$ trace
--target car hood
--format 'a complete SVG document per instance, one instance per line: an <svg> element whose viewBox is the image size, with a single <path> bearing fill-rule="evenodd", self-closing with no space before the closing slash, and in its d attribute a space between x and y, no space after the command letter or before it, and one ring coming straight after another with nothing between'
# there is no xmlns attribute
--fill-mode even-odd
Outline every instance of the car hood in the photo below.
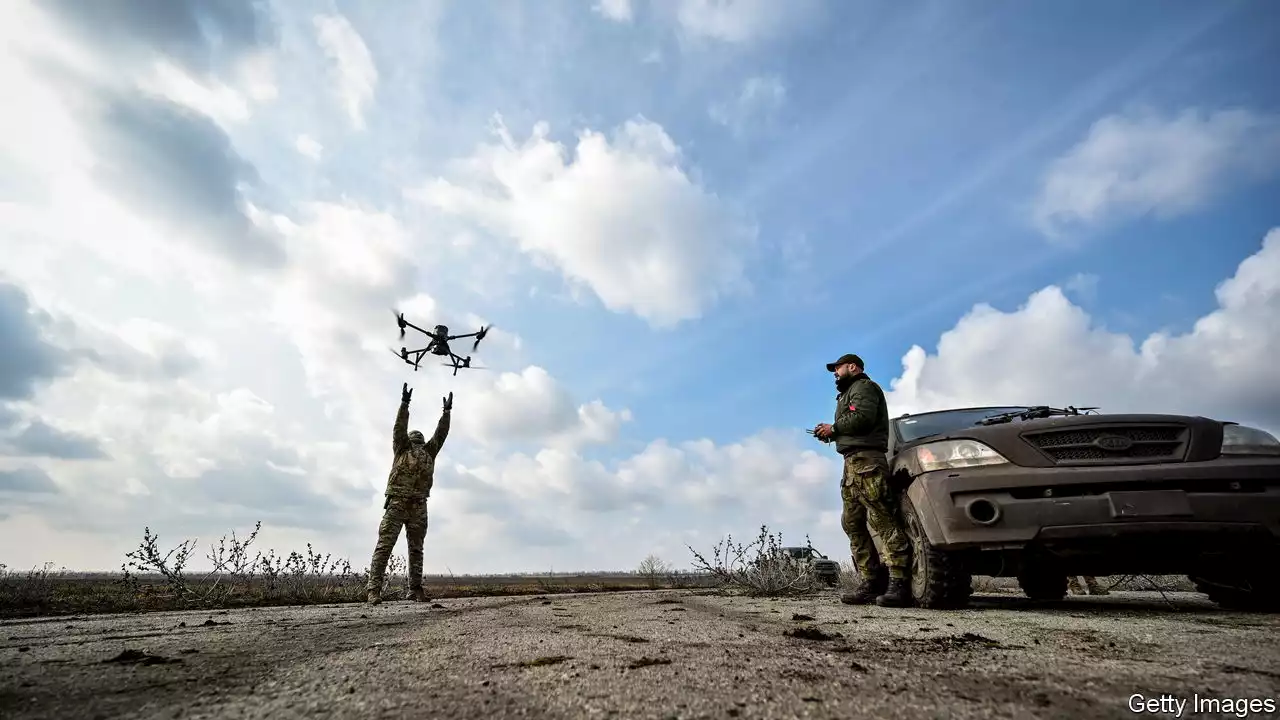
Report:
<svg viewBox="0 0 1280 720"><path fill-rule="evenodd" d="M1222 422L1204 417L1160 414L1099 414L1095 415L1061 416L1025 421L1018 420L994 425L973 425L900 445L895 452L895 470L912 455L905 452L918 445L949 440L966 439L980 442L994 449L1016 465L1028 467L1055 467L1055 461L1027 440L1027 436L1082 430L1119 433L1128 429L1160 427L1177 428L1184 444L1186 461L1211 459L1219 455L1222 437Z"/></svg>

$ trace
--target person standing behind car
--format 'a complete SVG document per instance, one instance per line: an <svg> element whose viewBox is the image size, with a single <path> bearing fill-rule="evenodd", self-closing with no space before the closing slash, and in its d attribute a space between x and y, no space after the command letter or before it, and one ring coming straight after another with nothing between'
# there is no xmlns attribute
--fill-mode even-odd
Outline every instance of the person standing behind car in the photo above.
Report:
<svg viewBox="0 0 1280 720"><path fill-rule="evenodd" d="M897 513L898 503L889 484L890 470L886 454L888 449L889 415L883 391L865 372L863 360L855 354L846 354L825 367L835 375L838 394L834 423L817 425L814 435L825 442L835 442L837 451L845 458L841 485L842 527L849 538L853 561L861 577L860 586L840 598L844 604L865 604L871 602L887 607L906 607L912 603L910 587L910 548ZM874 530L884 548L883 562L868 527Z"/></svg>

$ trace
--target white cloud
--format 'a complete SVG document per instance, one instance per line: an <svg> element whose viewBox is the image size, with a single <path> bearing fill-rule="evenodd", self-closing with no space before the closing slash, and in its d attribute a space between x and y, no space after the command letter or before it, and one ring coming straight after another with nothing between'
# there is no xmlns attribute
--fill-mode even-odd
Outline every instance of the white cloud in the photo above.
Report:
<svg viewBox="0 0 1280 720"><path fill-rule="evenodd" d="M1078 226L1089 226L1146 215L1168 218L1194 211L1236 182L1259 178L1280 169L1280 116L1259 115L1242 108L1207 112L1191 109L1165 118L1150 112L1109 116L1096 122L1081 142L1050 166L1033 209L1033 221L1045 234L1054 235Z"/></svg>
<svg viewBox="0 0 1280 720"><path fill-rule="evenodd" d="M1082 300L1091 301L1096 298L1100 278L1096 274L1082 273L1077 273L1067 280L1065 284L1064 289L1078 298Z"/></svg>
<svg viewBox="0 0 1280 720"><path fill-rule="evenodd" d="M586 443L598 444L612 441L623 423L632 419L629 410L613 411L598 400L582 405L575 405L572 395L543 368L531 366L518 373L502 373L492 382L473 389L468 398L466 412L460 415L459 428L480 443L501 446L513 442L530 441L551 446L575 446Z"/></svg>
<svg viewBox="0 0 1280 720"><path fill-rule="evenodd" d="M151 75L142 81L141 86L144 90L157 94L209 116L224 124L244 122L251 116L249 97L235 89L219 82L197 79L175 63L159 60L155 64Z"/></svg>
<svg viewBox="0 0 1280 720"><path fill-rule="evenodd" d="M493 233L516 240L522 250L555 265L567 279L588 286L609 310L633 313L660 327L698 316L704 308L722 296L745 288L744 256L755 247L755 230L743 225L723 202L703 187L682 167L680 150L659 124L638 117L615 130L612 140L595 131L582 131L572 158L566 159L567 148L549 138L549 126L538 123L529 139L517 145L499 118L496 131L501 143L482 147L471 157L457 163L454 179L439 178L408 194L442 213L469 219Z"/></svg>
<svg viewBox="0 0 1280 720"><path fill-rule="evenodd" d="M789 2L778 2L774 0L678 0L676 16L680 26L689 35L730 43L741 44L777 37L810 23L821 9L821 0L793 0Z"/></svg>
<svg viewBox="0 0 1280 720"><path fill-rule="evenodd" d="M274 55L266 52L259 52L247 55L241 60L236 71L237 81L249 98L258 103L266 103L274 100L280 95L276 80L276 61Z"/></svg>
<svg viewBox="0 0 1280 720"><path fill-rule="evenodd" d="M1218 309L1198 320L1190 331L1182 334L1155 333L1141 340L1105 329L1053 285L1035 293L1017 311L1003 312L986 305L976 306L939 340L935 355L916 345L903 358L903 375L894 382L888 400L893 414L964 406L1034 404L1100 406L1106 411L1184 413L1259 424L1280 432L1280 373L1275 372L1274 359L1280 355L1280 227L1269 231L1260 250L1240 264L1234 276L1217 286Z"/></svg>
<svg viewBox="0 0 1280 720"><path fill-rule="evenodd" d="M633 8L630 0L597 0L592 9L604 17L615 22L628 23L632 21L633 17Z"/></svg>
<svg viewBox="0 0 1280 720"><path fill-rule="evenodd" d="M709 114L713 121L728 128L736 135L740 136L758 127L768 127L785 104L786 98L786 87L781 78L775 75L749 77L743 84L737 95L730 100L714 103L709 110Z"/></svg>
<svg viewBox="0 0 1280 720"><path fill-rule="evenodd" d="M374 96L378 82L378 74L372 55L359 34L343 15L317 15L313 20L318 42L333 64L335 90L354 127L361 130L365 127L364 110Z"/></svg>
<svg viewBox="0 0 1280 720"><path fill-rule="evenodd" d="M309 135L303 134L297 137L295 141L295 149L302 155L314 161L320 160L323 152L323 145L318 141Z"/></svg>

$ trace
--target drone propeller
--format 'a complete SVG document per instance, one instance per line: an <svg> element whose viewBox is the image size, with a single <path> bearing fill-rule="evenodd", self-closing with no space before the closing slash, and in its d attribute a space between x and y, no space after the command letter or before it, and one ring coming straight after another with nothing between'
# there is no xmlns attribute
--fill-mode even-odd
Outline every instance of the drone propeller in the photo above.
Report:
<svg viewBox="0 0 1280 720"><path fill-rule="evenodd" d="M391 311L396 318L399 331L400 339L404 339L408 323L405 319L403 313L392 308Z"/></svg>
<svg viewBox="0 0 1280 720"><path fill-rule="evenodd" d="M473 345L473 353L478 349L479 342L484 339L488 331L492 326L483 326L480 330L476 335Z"/></svg>
<svg viewBox="0 0 1280 720"><path fill-rule="evenodd" d="M441 366L448 367L458 369L471 369L476 370L491 369L486 366L462 365L455 365L451 363L442 363Z"/></svg>

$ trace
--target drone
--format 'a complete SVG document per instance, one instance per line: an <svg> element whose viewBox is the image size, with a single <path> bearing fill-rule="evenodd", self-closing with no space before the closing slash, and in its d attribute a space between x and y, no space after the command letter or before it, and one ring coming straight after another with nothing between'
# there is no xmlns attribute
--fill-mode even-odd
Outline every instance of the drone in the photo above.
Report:
<svg viewBox="0 0 1280 720"><path fill-rule="evenodd" d="M432 338L427 346L416 350L411 350L401 347L398 353L391 351L417 371L422 360L428 354L449 358L450 362L442 363L445 367L452 367L454 376L462 369L485 369L471 366L471 356L462 357L453 352L449 345L450 341L465 338L474 337L473 352L478 348L479 343L486 335L491 326L483 326L478 332L459 335L449 335L449 328L444 325L436 325L433 331L427 331L405 320L403 313L396 313L397 322L400 332L400 339L404 339L407 328L412 328Z"/></svg>

